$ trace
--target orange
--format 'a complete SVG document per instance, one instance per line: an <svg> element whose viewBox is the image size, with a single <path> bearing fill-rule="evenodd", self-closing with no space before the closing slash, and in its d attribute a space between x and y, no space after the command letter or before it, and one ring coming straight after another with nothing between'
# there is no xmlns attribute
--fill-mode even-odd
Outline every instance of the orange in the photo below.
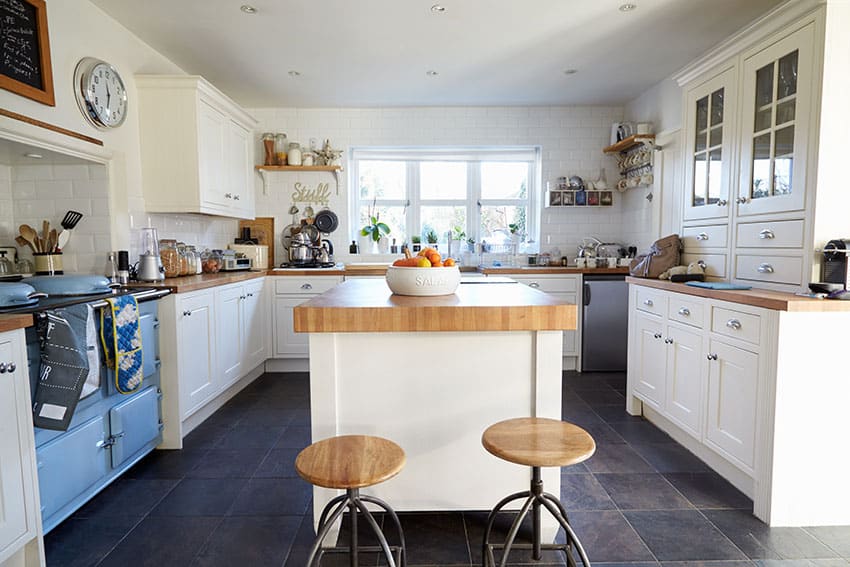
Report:
<svg viewBox="0 0 850 567"><path fill-rule="evenodd" d="M433 251L427 256L430 261L431 261L432 265L436 263L441 261L442 259L441 255L435 250L431 250Z"/></svg>
<svg viewBox="0 0 850 567"><path fill-rule="evenodd" d="M432 263L432 267L442 267L444 266L443 262L438 260L439 261L433 262Z"/></svg>
<svg viewBox="0 0 850 567"><path fill-rule="evenodd" d="M455 266L455 260L452 258L447 258L443 263L444 266L446 267L450 267Z"/></svg>

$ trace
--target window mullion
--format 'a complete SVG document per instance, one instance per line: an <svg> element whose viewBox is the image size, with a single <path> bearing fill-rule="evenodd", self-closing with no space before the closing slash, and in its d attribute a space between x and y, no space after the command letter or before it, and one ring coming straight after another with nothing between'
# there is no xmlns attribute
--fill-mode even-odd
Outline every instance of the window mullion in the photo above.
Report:
<svg viewBox="0 0 850 567"><path fill-rule="evenodd" d="M419 163L415 161L407 161L407 194L408 198L407 221L407 229L409 237L420 234L421 230L421 212Z"/></svg>
<svg viewBox="0 0 850 567"><path fill-rule="evenodd" d="M481 237L480 232L480 208L478 205L481 199L481 164L479 160L472 162L468 162L467 175L467 205L468 221L467 234L469 238L474 238L475 242L480 242Z"/></svg>

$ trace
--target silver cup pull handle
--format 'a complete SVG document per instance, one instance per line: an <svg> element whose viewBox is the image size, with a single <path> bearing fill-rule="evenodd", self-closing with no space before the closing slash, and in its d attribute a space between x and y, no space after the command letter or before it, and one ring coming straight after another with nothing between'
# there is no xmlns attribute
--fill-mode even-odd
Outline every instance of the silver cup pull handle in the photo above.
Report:
<svg viewBox="0 0 850 567"><path fill-rule="evenodd" d="M705 241L709 239L709 235L705 232L700 232L696 237L696 239L701 241Z"/></svg>
<svg viewBox="0 0 850 567"><path fill-rule="evenodd" d="M684 307L683 307L678 310L678 314L684 316L690 316L690 311L688 308Z"/></svg>
<svg viewBox="0 0 850 567"><path fill-rule="evenodd" d="M741 330L742 326L741 322L739 320L735 319L731 319L726 322L726 326L731 329L737 331Z"/></svg>
<svg viewBox="0 0 850 567"><path fill-rule="evenodd" d="M309 290L313 289L312 285L309 283L304 283L303 285L302 283L301 289Z"/></svg>
<svg viewBox="0 0 850 567"><path fill-rule="evenodd" d="M767 274L774 273L774 269L772 265L767 263L763 263L758 266L757 270L759 273L763 273Z"/></svg>
<svg viewBox="0 0 850 567"><path fill-rule="evenodd" d="M655 304L653 302L651 299L647 299L643 302L644 304L645 305L651 307Z"/></svg>
<svg viewBox="0 0 850 567"><path fill-rule="evenodd" d="M774 239L775 237L775 233L770 229L764 229L760 231L759 236L760 239Z"/></svg>

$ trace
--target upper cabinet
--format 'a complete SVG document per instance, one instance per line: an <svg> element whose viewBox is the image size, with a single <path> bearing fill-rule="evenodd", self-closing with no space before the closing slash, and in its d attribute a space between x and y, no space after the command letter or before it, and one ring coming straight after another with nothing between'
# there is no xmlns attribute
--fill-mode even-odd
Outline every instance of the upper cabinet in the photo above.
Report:
<svg viewBox="0 0 850 567"><path fill-rule="evenodd" d="M202 78L195 76L173 76L143 75L135 77L139 93L142 176L145 205L147 212L199 213L240 218L254 218L253 149L251 133L257 122L231 100Z"/></svg>
<svg viewBox="0 0 850 567"><path fill-rule="evenodd" d="M725 219L729 213L729 201L733 164L732 140L735 131L734 126L736 102L736 69L732 66L685 92L686 123L691 134L686 141L686 154L684 216L685 220L706 219Z"/></svg>
<svg viewBox="0 0 850 567"><path fill-rule="evenodd" d="M810 24L744 59L742 67L742 124L740 142L741 152L738 199L738 216L804 210L805 204L807 159L806 154L810 140L814 68L814 25Z"/></svg>

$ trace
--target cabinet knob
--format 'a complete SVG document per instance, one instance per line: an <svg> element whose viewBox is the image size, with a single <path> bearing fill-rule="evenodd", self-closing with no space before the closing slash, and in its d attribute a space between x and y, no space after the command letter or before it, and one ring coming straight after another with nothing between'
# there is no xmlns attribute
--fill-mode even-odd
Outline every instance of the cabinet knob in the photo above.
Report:
<svg viewBox="0 0 850 567"><path fill-rule="evenodd" d="M663 336L659 333L655 333L654 336L655 339L659 339Z"/></svg>
<svg viewBox="0 0 850 567"><path fill-rule="evenodd" d="M697 240L701 241L705 241L709 239L709 235L705 232L700 232L696 237Z"/></svg>
<svg viewBox="0 0 850 567"><path fill-rule="evenodd" d="M757 271L760 273L765 273L767 274L774 273L774 269L771 264L767 263L763 263L758 266Z"/></svg>
<svg viewBox="0 0 850 567"><path fill-rule="evenodd" d="M739 320L735 319L731 319L726 322L727 327L736 331L741 330L742 326L741 322Z"/></svg>
<svg viewBox="0 0 850 567"><path fill-rule="evenodd" d="M530 287L535 288L539 288L540 286L540 284L536 282L532 282L528 284L529 286Z"/></svg>
<svg viewBox="0 0 850 567"><path fill-rule="evenodd" d="M759 236L760 239L773 239L776 237L775 236L774 232L770 229L764 229L760 231Z"/></svg>
<svg viewBox="0 0 850 567"><path fill-rule="evenodd" d="M233 197L234 200L240 200L240 196L237 194L236 193Z"/></svg>
<svg viewBox="0 0 850 567"><path fill-rule="evenodd" d="M230 193L225 193L225 198L228 199L232 199L232 194Z"/></svg>
<svg viewBox="0 0 850 567"><path fill-rule="evenodd" d="M705 271L707 267L707 265L704 260L698 260L697 262L697 266L698 265Z"/></svg>
<svg viewBox="0 0 850 567"><path fill-rule="evenodd" d="M714 353L711 353L707 355L707 359L710 361L714 361L718 359L718 355Z"/></svg>
<svg viewBox="0 0 850 567"><path fill-rule="evenodd" d="M654 305L653 301L650 299L646 299L643 303L645 305L650 307Z"/></svg>
<svg viewBox="0 0 850 567"><path fill-rule="evenodd" d="M246 296L245 295L241 295L240 297L239 295L239 300L245 300L246 298Z"/></svg>
<svg viewBox="0 0 850 567"><path fill-rule="evenodd" d="M247 297L252 297L255 295L252 293L247 293Z"/></svg>
<svg viewBox="0 0 850 567"><path fill-rule="evenodd" d="M310 283L309 283L305 283L301 285L301 289L309 290L314 288L313 287Z"/></svg>
<svg viewBox="0 0 850 567"><path fill-rule="evenodd" d="M14 373L16 369L16 364L13 362L9 362L7 366L7 372L12 373Z"/></svg>
<svg viewBox="0 0 850 567"><path fill-rule="evenodd" d="M726 206L728 204L727 200L723 199L721 199L717 201L717 206L722 207Z"/></svg>
<svg viewBox="0 0 850 567"><path fill-rule="evenodd" d="M183 313L184 316L191 316L192 314L192 312L188 310L184 310Z"/></svg>
<svg viewBox="0 0 850 567"><path fill-rule="evenodd" d="M668 337L669 338L666 338L664 342L667 344L673 344L673 339Z"/></svg>
<svg viewBox="0 0 850 567"><path fill-rule="evenodd" d="M5 373L6 373L6 363L2 362L0 362L0 374Z"/></svg>
<svg viewBox="0 0 850 567"><path fill-rule="evenodd" d="M739 204L745 204L749 202L749 198L745 197L739 197L736 199L736 203Z"/></svg>
<svg viewBox="0 0 850 567"><path fill-rule="evenodd" d="M690 316L690 311L688 308L684 307L683 307L678 310L678 314L684 316Z"/></svg>

